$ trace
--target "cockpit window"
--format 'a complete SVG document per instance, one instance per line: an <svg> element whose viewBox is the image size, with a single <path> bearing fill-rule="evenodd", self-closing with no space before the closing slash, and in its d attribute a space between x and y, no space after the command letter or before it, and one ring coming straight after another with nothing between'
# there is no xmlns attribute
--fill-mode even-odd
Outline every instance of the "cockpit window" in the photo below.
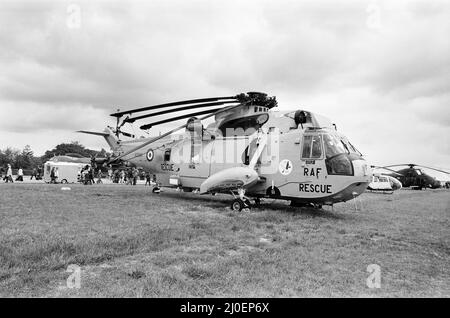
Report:
<svg viewBox="0 0 450 318"><path fill-rule="evenodd" d="M362 154L350 143L347 139L343 138L342 140L344 144L345 144L347 149L348 149L350 153L354 153L359 155L362 156Z"/></svg>
<svg viewBox="0 0 450 318"><path fill-rule="evenodd" d="M303 143L302 158L315 159L319 159L322 155L321 136L319 135L306 135L305 137L304 135Z"/></svg>
<svg viewBox="0 0 450 318"><path fill-rule="evenodd" d="M325 134L323 135L326 157L329 158L335 156L335 155L344 153L347 154L353 153L362 156L362 155L349 141L344 138L337 135L331 134Z"/></svg>
<svg viewBox="0 0 450 318"><path fill-rule="evenodd" d="M324 134L323 136L325 149L326 157L329 158L342 153L348 153L344 146L345 146L337 136L333 135Z"/></svg>

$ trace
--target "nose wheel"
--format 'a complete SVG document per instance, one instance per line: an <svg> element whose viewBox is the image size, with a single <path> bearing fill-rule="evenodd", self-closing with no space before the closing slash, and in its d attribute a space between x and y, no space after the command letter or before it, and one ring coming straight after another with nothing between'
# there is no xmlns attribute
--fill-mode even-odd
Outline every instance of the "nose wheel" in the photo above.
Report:
<svg viewBox="0 0 450 318"><path fill-rule="evenodd" d="M251 204L249 200L247 199L243 199L237 198L235 199L234 199L231 205L231 209L234 211L239 212L246 208L249 209L251 208Z"/></svg>

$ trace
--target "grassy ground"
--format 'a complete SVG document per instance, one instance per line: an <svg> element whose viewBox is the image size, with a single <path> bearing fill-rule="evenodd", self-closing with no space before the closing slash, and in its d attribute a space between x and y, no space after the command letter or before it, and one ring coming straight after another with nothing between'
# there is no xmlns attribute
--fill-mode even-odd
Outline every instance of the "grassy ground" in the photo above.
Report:
<svg viewBox="0 0 450 318"><path fill-rule="evenodd" d="M419 297L450 296L450 194L446 190L400 191L392 195L366 193L361 198L362 209L355 211L354 201L337 205L334 210L318 211L307 209L291 208L282 202L267 200L262 209L253 209L249 212L233 213L229 207L229 196L206 197L168 190L156 196L145 186L105 185L92 186L70 185L71 191L61 191L61 185L27 184L0 184L0 296L51 297L205 297L302 297L306 296ZM366 286L368 264L378 264L381 268L381 289L371 289ZM67 288L66 281L70 274L66 269L71 263L81 266L81 288Z"/></svg>

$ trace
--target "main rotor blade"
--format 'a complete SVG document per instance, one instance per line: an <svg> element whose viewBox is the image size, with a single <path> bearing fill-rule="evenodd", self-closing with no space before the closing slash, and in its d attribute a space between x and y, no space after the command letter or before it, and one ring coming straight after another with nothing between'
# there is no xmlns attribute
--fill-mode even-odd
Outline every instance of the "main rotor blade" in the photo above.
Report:
<svg viewBox="0 0 450 318"><path fill-rule="evenodd" d="M100 132L96 132L81 130L75 132L81 133L94 135L101 136L109 136L109 134L108 133Z"/></svg>
<svg viewBox="0 0 450 318"><path fill-rule="evenodd" d="M112 157L110 162L113 162L122 158L144 147L165 137L173 133L186 127L187 127L188 123L185 124L169 131L163 134L148 141L118 156L118 157L113 158ZM239 105L231 106L227 107L219 110L211 114L204 116L198 120L200 120L200 121L208 118L223 112L234 109L235 108L240 107L244 104L237 104Z"/></svg>
<svg viewBox="0 0 450 318"><path fill-rule="evenodd" d="M153 113L135 117L131 118L127 118L123 121L132 123L138 120L154 116L157 116L166 114L174 112L182 111L199 108L218 106L225 105L223 104L237 103L237 101L225 101L221 102L218 102L199 104L190 105L188 106L171 109L161 111Z"/></svg>
<svg viewBox="0 0 450 318"><path fill-rule="evenodd" d="M392 169L390 169L386 167L375 166L371 166L372 168L379 169L384 169L390 171L395 174L397 175L404 176L404 175Z"/></svg>
<svg viewBox="0 0 450 318"><path fill-rule="evenodd" d="M226 97L217 97L209 98L197 99L181 101L162 104L138 108L125 111L118 112L111 114L111 116L116 117L120 117L126 114L130 114L154 109L164 108L181 105L198 103L211 102L222 100L228 100L233 99L237 102L238 101L236 97L237 96L228 96Z"/></svg>
<svg viewBox="0 0 450 318"><path fill-rule="evenodd" d="M140 126L140 129L145 130L149 129L154 126L178 120L195 116L207 114L217 111L219 109L212 109L208 110L202 111L186 114L175 117L170 118L163 120L158 121Z"/></svg>
<svg viewBox="0 0 450 318"><path fill-rule="evenodd" d="M429 169L433 170L447 174L450 174L450 172L434 168L420 165L416 165L418 166Z"/></svg>
<svg viewBox="0 0 450 318"><path fill-rule="evenodd" d="M393 165L383 166L386 167L391 167L404 166L408 166L413 167L417 165L415 164L395 164L397 165Z"/></svg>

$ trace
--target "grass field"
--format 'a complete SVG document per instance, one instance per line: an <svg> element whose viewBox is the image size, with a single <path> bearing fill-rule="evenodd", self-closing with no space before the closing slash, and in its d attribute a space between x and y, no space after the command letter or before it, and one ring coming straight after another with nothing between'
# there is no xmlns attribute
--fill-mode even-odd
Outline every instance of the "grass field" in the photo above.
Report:
<svg viewBox="0 0 450 318"><path fill-rule="evenodd" d="M421 297L450 297L450 192L445 190L401 191L392 195L367 193L362 195L356 212L353 201L320 211L288 207L287 202L266 200L262 208L240 213L230 211L230 196L207 197L167 190L159 195L152 194L148 187L117 185L71 186L71 191L61 191L61 185L27 184L0 184L0 296L49 297L333 297ZM378 264L381 269L381 288L369 289L366 284L369 264ZM66 271L70 263L81 266L81 288L68 288L66 282L71 273Z"/></svg>

